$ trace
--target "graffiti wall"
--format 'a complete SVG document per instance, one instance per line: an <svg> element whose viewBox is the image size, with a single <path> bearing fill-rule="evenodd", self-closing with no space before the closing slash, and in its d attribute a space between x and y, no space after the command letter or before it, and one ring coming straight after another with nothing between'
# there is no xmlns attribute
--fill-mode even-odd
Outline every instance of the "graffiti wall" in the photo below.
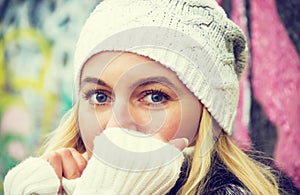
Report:
<svg viewBox="0 0 300 195"><path fill-rule="evenodd" d="M0 116L0 173L2 182L6 172L18 162L28 156L33 154L44 136L58 125L59 118L72 106L72 61L75 44L79 31L85 20L91 11L100 0L77 1L73 0L17 0L15 1L3 0L0 6Z"/></svg>
<svg viewBox="0 0 300 195"><path fill-rule="evenodd" d="M72 105L73 75L72 64L74 48L81 27L91 11L100 0L77 1L73 0L1 0L0 5L0 177L2 182L7 171L29 155L33 155L45 135L56 127L61 117ZM300 46L299 36L300 32L299 1L295 0L286 1L264 0L218 0L229 16L242 28L249 38L249 58L247 70L241 80L239 111L234 131L234 137L241 147L248 148L252 145L256 148L274 157L277 163L295 182L300 188L300 72L300 62L299 58Z"/></svg>

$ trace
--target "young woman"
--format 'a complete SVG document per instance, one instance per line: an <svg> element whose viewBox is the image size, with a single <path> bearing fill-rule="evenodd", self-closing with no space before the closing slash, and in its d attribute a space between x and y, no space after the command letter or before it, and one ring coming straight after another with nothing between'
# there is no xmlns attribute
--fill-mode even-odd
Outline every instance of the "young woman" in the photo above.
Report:
<svg viewBox="0 0 300 195"><path fill-rule="evenodd" d="M279 175L271 167L256 160L245 153L234 144L230 136L237 108L238 92L238 80L245 66L246 44L244 36L240 29L227 18L224 12L214 0L195 1L191 0L122 0L108 0L99 4L84 25L75 51L75 82L76 102L61 124L49 137L41 157L30 157L9 172L5 179L4 187L6 194L52 194L64 192L70 194L277 194L284 193L279 187Z"/></svg>

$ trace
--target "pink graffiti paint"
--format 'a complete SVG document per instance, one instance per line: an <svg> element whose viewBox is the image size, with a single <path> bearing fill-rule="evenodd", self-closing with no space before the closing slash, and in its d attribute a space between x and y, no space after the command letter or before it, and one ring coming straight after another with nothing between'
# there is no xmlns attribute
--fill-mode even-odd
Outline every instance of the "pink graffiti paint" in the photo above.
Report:
<svg viewBox="0 0 300 195"><path fill-rule="evenodd" d="M278 15L274 0L252 0L251 5L252 53L253 70L252 74L253 78L253 82L254 96L262 105L265 110L268 117L275 125L278 131L278 141L276 147L274 156L277 164L291 177L296 185L300 188L300 119L300 62L299 57Z"/></svg>
<svg viewBox="0 0 300 195"><path fill-rule="evenodd" d="M1 132L0 130L1 135L8 133L14 133L19 134L25 136L27 136L31 134L34 128L33 127L33 120L30 115L30 114L26 108L21 106L14 105L9 107L2 113L2 117L0 119L0 126Z"/></svg>
<svg viewBox="0 0 300 195"><path fill-rule="evenodd" d="M249 135L249 128L250 106L250 86L248 78L248 66L247 66L243 75L240 80L240 95L238 105L238 111L235 124L234 127L234 132L233 136L236 141L241 148L245 149L249 149L251 145L251 141ZM244 0L232 0L232 3L231 18L234 22L240 26L246 35L247 35L247 22L245 14L245 4Z"/></svg>

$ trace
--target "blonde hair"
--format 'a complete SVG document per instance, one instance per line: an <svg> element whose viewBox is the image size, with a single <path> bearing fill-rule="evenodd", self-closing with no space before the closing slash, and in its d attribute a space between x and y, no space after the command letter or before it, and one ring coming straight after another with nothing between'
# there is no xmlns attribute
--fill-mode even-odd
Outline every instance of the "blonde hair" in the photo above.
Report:
<svg viewBox="0 0 300 195"><path fill-rule="evenodd" d="M54 151L61 148L74 148L80 152L82 153L85 152L85 147L82 140L80 136L80 133L78 125L78 108L79 104L78 103L75 105L65 114L60 123L57 129L56 129L48 135L41 146L40 150L38 152L39 156L40 155L47 152Z"/></svg>
<svg viewBox="0 0 300 195"><path fill-rule="evenodd" d="M231 140L230 136L223 131L219 132L217 139L214 131L213 127L214 127L212 118L209 112L203 107L203 111L196 143L192 159L189 176L186 183L182 186L181 191L182 194L193 194L201 192L204 188L208 178L204 179L207 175L211 166L211 161L213 153L216 152L219 157L230 172L232 172L251 193L256 195L265 194L270 194L275 195L279 194L279 188L276 179L271 170L271 168L250 158Z"/></svg>
<svg viewBox="0 0 300 195"><path fill-rule="evenodd" d="M224 131L218 132L220 133L216 141L216 132L214 132L214 127L212 118L209 112L204 107L203 110L198 134L191 164L189 175L186 182L182 187L179 194L190 194L201 193L205 186L206 177L211 166L211 161L213 153L216 152L231 173L232 172L254 195L263 194L270 194L274 195L279 194L278 184L269 167L258 162L248 157L231 139ZM47 152L56 150L60 148L71 147L76 149L80 152L85 152L85 148L82 139L81 140L78 124L78 104L76 104L65 116L57 129L52 132L46 140L46 142L40 152Z"/></svg>

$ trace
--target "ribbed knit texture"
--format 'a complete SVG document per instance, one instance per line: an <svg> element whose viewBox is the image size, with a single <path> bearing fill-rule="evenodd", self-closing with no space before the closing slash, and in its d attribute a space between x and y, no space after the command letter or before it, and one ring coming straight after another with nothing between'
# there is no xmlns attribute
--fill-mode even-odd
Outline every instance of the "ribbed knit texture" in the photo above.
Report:
<svg viewBox="0 0 300 195"><path fill-rule="evenodd" d="M87 166L77 184L74 194L105 194L109 195L114 194L133 194L131 195L146 194L156 195L166 194L175 184L179 176L182 163L184 158L182 153L173 146L169 145L151 137L140 137L116 128L106 130L102 134L96 137L94 143L94 152L93 156L89 161ZM151 166L153 162L156 162L160 159L161 164L153 164L157 166ZM178 151L173 154L173 158L169 155L173 151ZM143 158L139 158L138 155L144 155ZM168 150L163 150L164 146L168 148ZM108 145L108 140L112 145ZM125 154L131 154L129 156ZM116 161L111 161L112 159Z"/></svg>
<svg viewBox="0 0 300 195"><path fill-rule="evenodd" d="M218 6L215 0L124 0L103 0L96 8L87 20L82 30L76 47L74 63L75 63L75 91L78 92L82 68L87 59L93 55L102 51L127 51L150 57L155 60L174 71L185 85L195 94L208 109L212 115L223 129L230 135L232 131L232 126L236 116L239 91L238 84L238 80L244 68L246 59L246 44L245 37L241 30L232 22L227 17L222 8Z"/></svg>
<svg viewBox="0 0 300 195"><path fill-rule="evenodd" d="M17 166L10 170L6 176L4 182L4 195L32 195L30 194L50 195L57 194L59 188L60 182L54 170L50 164L46 161L42 159L30 157Z"/></svg>
<svg viewBox="0 0 300 195"><path fill-rule="evenodd" d="M65 193L65 194L72 195L73 195L74 191L77 186L77 183L80 178L70 180L63 177L62 179L62 183L63 189Z"/></svg>

